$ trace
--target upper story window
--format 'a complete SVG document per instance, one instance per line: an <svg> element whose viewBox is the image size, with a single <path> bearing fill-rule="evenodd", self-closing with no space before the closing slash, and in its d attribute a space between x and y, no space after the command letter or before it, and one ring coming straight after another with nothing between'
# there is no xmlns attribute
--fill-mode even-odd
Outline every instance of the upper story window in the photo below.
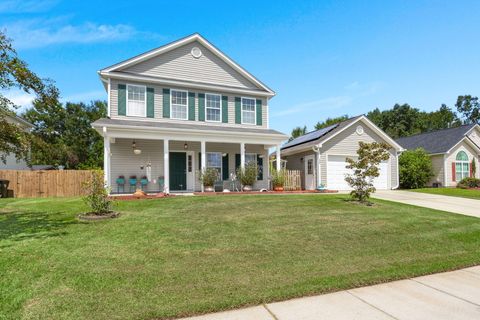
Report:
<svg viewBox="0 0 480 320"><path fill-rule="evenodd" d="M255 125L256 123L256 115L255 110L256 112L255 105L255 99L247 98L242 98L241 100L242 114L242 124L250 124Z"/></svg>
<svg viewBox="0 0 480 320"><path fill-rule="evenodd" d="M457 182L460 181L465 178L470 176L470 165L469 160L467 154L463 151L459 151L456 156L455 167L455 179Z"/></svg>
<svg viewBox="0 0 480 320"><path fill-rule="evenodd" d="M188 109L187 100L188 93L187 91L177 90L171 90L171 117L172 119L176 119L187 120L188 118Z"/></svg>
<svg viewBox="0 0 480 320"><path fill-rule="evenodd" d="M217 94L207 94L205 95L206 103L206 120L209 121L216 122L220 122L221 120L221 96Z"/></svg>
<svg viewBox="0 0 480 320"><path fill-rule="evenodd" d="M146 87L137 85L127 85L127 116L133 116L146 117Z"/></svg>

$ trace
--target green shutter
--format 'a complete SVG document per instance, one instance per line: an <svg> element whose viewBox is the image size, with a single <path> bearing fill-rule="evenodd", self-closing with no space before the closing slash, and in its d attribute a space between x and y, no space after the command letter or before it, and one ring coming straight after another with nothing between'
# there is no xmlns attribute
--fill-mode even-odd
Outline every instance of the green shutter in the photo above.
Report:
<svg viewBox="0 0 480 320"><path fill-rule="evenodd" d="M126 115L126 85L124 84L118 84L118 115Z"/></svg>
<svg viewBox="0 0 480 320"><path fill-rule="evenodd" d="M148 118L154 118L154 88L147 88L147 111L146 113Z"/></svg>
<svg viewBox="0 0 480 320"><path fill-rule="evenodd" d="M226 156L222 157L222 172L224 182L229 180L229 155L227 152Z"/></svg>
<svg viewBox="0 0 480 320"><path fill-rule="evenodd" d="M228 96L222 96L222 122L224 123L228 123Z"/></svg>
<svg viewBox="0 0 480 320"><path fill-rule="evenodd" d="M195 93L193 92L189 92L188 95L188 119L194 121L195 119Z"/></svg>
<svg viewBox="0 0 480 320"><path fill-rule="evenodd" d="M256 99L256 124L260 126L262 125L262 100L260 99Z"/></svg>
<svg viewBox="0 0 480 320"><path fill-rule="evenodd" d="M237 124L241 124L241 98L239 97L235 97L235 123Z"/></svg>
<svg viewBox="0 0 480 320"><path fill-rule="evenodd" d="M201 121L205 121L205 94L203 93L199 93L198 96L198 120Z"/></svg>
<svg viewBox="0 0 480 320"><path fill-rule="evenodd" d="M198 169L200 172L201 168L201 152L199 152L198 155L199 155L198 158Z"/></svg>
<svg viewBox="0 0 480 320"><path fill-rule="evenodd" d="M241 164L241 155L239 154L235 154L235 170L238 170L240 168Z"/></svg>
<svg viewBox="0 0 480 320"><path fill-rule="evenodd" d="M163 89L163 117L166 118L170 118L170 89Z"/></svg>
<svg viewBox="0 0 480 320"><path fill-rule="evenodd" d="M257 155L257 165L258 171L257 180L263 180L263 158L259 157L262 155L258 154Z"/></svg>

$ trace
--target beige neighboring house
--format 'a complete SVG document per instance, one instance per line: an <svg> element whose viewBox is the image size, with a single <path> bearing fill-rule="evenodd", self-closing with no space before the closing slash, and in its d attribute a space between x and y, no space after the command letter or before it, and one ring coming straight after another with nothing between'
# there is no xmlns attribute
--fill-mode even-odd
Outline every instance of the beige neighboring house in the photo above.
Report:
<svg viewBox="0 0 480 320"><path fill-rule="evenodd" d="M0 161L0 170L28 170L30 169L25 161L21 159L17 159L14 154L9 154L6 158L6 163L3 163L3 161ZM30 131L33 125L25 120L17 116L13 116L7 115L6 118L7 122L9 122L18 125L26 131Z"/></svg>
<svg viewBox="0 0 480 320"><path fill-rule="evenodd" d="M93 126L104 138L104 159L105 179L114 192L130 192L129 177L136 176L138 181L145 175L148 181L143 187L147 192L196 191L203 190L197 173L211 167L218 170L221 178L219 184L225 188L230 188L230 177L238 167L244 167L247 162L257 162L260 171L255 189L268 188L268 150L276 147L279 154L281 143L289 137L269 127L269 100L276 95L273 91L200 35L194 34L100 70L98 74L108 94L108 117L94 122ZM125 177L125 184L122 189L122 181L119 176Z"/></svg>
<svg viewBox="0 0 480 320"><path fill-rule="evenodd" d="M432 186L444 187L454 186L465 177L473 177L480 178L479 158L480 156L480 126L477 124L470 124L457 127L434 131L407 137L400 138L395 140L406 149L412 149L423 148L430 156L434 171L434 176L427 185ZM472 162L475 162L476 172L474 175L472 168Z"/></svg>
<svg viewBox="0 0 480 320"><path fill-rule="evenodd" d="M286 169L300 170L302 174L302 187L307 190L313 190L320 187L332 190L351 190L344 177L351 172L346 166L346 157L355 158L359 147L359 142L384 142L391 146L389 160L380 164L380 176L373 181L375 187L379 190L395 189L399 187L398 156L403 148L367 118L361 115L306 134L289 142L282 146L281 151L282 160L286 161Z"/></svg>

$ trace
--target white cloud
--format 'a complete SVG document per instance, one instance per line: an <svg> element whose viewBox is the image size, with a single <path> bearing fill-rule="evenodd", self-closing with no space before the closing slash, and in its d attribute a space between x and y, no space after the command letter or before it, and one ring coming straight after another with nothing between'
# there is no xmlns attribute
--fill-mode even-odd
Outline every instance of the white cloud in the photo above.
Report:
<svg viewBox="0 0 480 320"><path fill-rule="evenodd" d="M32 95L20 90L10 90L8 91L2 91L2 95L3 95L17 106L19 107L19 110L15 110L17 111L21 111L32 106L32 102L36 96Z"/></svg>
<svg viewBox="0 0 480 320"><path fill-rule="evenodd" d="M111 25L88 22L76 25L67 23L65 18L59 17L51 20L39 19L33 19L16 21L1 27L5 29L8 36L13 39L15 48L22 49L27 49L43 47L58 44L81 44L103 42L120 41L129 39L135 35L154 37L156 35L138 31L133 27L128 25L122 24Z"/></svg>
<svg viewBox="0 0 480 320"><path fill-rule="evenodd" d="M3 0L0 3L0 13L8 13L12 14L21 13L27 13L42 12L48 10L54 6L59 2L56 0L13 0Z"/></svg>

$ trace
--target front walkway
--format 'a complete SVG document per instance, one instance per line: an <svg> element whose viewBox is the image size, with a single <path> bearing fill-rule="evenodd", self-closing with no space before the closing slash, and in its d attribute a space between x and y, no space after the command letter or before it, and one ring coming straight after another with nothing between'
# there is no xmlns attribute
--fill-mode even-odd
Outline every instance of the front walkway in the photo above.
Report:
<svg viewBox="0 0 480 320"><path fill-rule="evenodd" d="M395 190L391 190L387 191L378 191L371 196L380 199L392 201L429 208L439 210L477 217L480 217L480 200L470 199L465 198L430 194L409 191Z"/></svg>
<svg viewBox="0 0 480 320"><path fill-rule="evenodd" d="M231 311L189 318L191 320L307 320L330 319L334 320L345 319L367 320L384 319L413 320L418 319L450 319L480 319L480 266L460 270L415 278L328 294L302 298Z"/></svg>

